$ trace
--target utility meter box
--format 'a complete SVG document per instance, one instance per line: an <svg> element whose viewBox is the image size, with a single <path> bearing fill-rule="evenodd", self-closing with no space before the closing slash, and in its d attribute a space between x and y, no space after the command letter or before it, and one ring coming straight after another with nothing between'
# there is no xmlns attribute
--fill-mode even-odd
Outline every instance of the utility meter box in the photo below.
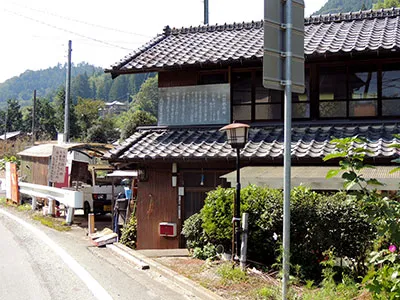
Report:
<svg viewBox="0 0 400 300"><path fill-rule="evenodd" d="M159 230L160 236L169 237L176 237L177 235L177 224L175 223L161 222L159 225Z"/></svg>

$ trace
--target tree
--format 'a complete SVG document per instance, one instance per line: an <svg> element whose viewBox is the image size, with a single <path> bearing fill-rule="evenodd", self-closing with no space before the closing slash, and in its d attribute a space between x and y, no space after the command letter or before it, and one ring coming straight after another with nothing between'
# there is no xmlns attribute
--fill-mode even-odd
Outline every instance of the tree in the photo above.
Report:
<svg viewBox="0 0 400 300"><path fill-rule="evenodd" d="M130 94L128 88L128 81L127 76L119 76L113 80L111 88L108 97L109 101L126 101L128 98Z"/></svg>
<svg viewBox="0 0 400 300"><path fill-rule="evenodd" d="M157 118L158 114L158 104L159 100L158 87L158 76L156 76L146 80L141 87L139 93L134 97L133 106L134 110L142 110L148 112Z"/></svg>
<svg viewBox="0 0 400 300"><path fill-rule="evenodd" d="M112 118L106 117L106 118L99 120L93 126L88 129L87 134L85 139L87 142L110 143L111 143L117 140L119 136L119 132L116 128L114 124L114 122Z"/></svg>
<svg viewBox="0 0 400 300"><path fill-rule="evenodd" d="M92 94L92 92L89 83L88 77L86 73L86 72L83 74L77 75L71 82L71 95L72 101L75 105L77 103L78 97L86 98L90 98Z"/></svg>
<svg viewBox="0 0 400 300"><path fill-rule="evenodd" d="M109 93L113 82L111 78L112 77L107 74L103 74L92 79L94 82L96 88L95 93L95 98L97 99L108 100Z"/></svg>
<svg viewBox="0 0 400 300"><path fill-rule="evenodd" d="M51 104L49 100L44 98L39 98L36 103L35 120L35 140L48 140L55 139L57 135L56 123L56 119L54 118L55 112L54 108ZM25 112L23 117L24 131L31 132L32 128L32 107L28 107Z"/></svg>
<svg viewBox="0 0 400 300"><path fill-rule="evenodd" d="M9 99L8 101L7 99L7 115L6 117L7 121L7 125L6 130L9 131L15 131L22 130L22 117L21 108L17 100L13 99Z"/></svg>
<svg viewBox="0 0 400 300"><path fill-rule="evenodd" d="M130 110L122 116L120 117L119 122L122 126L121 127L121 139L125 139L129 137L134 134L135 131L138 126L147 125L154 125L157 123L157 119L151 114L149 112L137 110L138 111L132 111Z"/></svg>
<svg viewBox="0 0 400 300"><path fill-rule="evenodd" d="M374 4L373 8L376 9L390 8L395 7L400 7L400 0L383 0L385 1L380 0L378 3Z"/></svg>
<svg viewBox="0 0 400 300"><path fill-rule="evenodd" d="M57 93L54 99L55 123L57 132L64 132L64 127L65 105L65 88L63 86L59 88ZM70 137L80 137L79 130L79 126L78 126L74 108L71 103L71 98L70 101L70 106L69 127Z"/></svg>
<svg viewBox="0 0 400 300"><path fill-rule="evenodd" d="M104 102L100 100L84 99L79 97L77 105L75 107L75 112L78 124L80 128L81 136L84 138L86 135L88 129L94 125L99 118L99 110L104 107Z"/></svg>

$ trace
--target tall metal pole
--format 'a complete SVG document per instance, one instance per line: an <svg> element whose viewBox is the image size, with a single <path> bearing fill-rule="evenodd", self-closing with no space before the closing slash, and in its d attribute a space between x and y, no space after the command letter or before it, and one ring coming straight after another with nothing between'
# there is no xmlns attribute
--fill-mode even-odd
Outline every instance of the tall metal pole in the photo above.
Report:
<svg viewBox="0 0 400 300"><path fill-rule="evenodd" d="M236 176L237 174L236 183L236 201L234 219L235 226L236 244L236 257L239 261L241 248L240 237L240 192L241 188L240 177L240 147L235 150L237 151L236 162Z"/></svg>
<svg viewBox="0 0 400 300"><path fill-rule="evenodd" d="M69 140L69 124L70 104L70 92L71 72L71 56L72 48L71 50L72 45L72 41L70 40L69 39L68 48L68 56L67 69L66 82L65 103L64 127L64 142L68 142Z"/></svg>
<svg viewBox="0 0 400 300"><path fill-rule="evenodd" d="M286 28L285 43L286 47L285 52L285 105L284 119L285 121L284 128L284 204L283 211L284 215L283 228L283 268L282 299L287 300L288 287L289 283L290 261L290 202L291 180L291 132L292 110L292 84L291 80L292 76L291 72L292 56L292 47L291 43L292 29L292 0L286 0Z"/></svg>
<svg viewBox="0 0 400 300"><path fill-rule="evenodd" d="M36 137L35 134L35 127L36 111L36 90L34 90L33 100L32 115L32 145L34 145Z"/></svg>
<svg viewBox="0 0 400 300"><path fill-rule="evenodd" d="M209 2L208 0L204 0L204 22L205 26L207 24L209 24Z"/></svg>

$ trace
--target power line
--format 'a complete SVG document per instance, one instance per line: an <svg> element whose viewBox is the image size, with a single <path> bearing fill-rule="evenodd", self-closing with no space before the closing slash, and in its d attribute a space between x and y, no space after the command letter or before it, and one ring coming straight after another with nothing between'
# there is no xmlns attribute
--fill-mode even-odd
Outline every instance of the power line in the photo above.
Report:
<svg viewBox="0 0 400 300"><path fill-rule="evenodd" d="M7 9L3 9L4 11L17 16L22 17L24 18L55 29L63 31L86 39L94 41L100 43L117 48L118 48L125 50L130 51L133 49L123 47L115 44L109 43L105 41L90 37L70 30L60 27L41 21L24 15Z"/></svg>
<svg viewBox="0 0 400 300"><path fill-rule="evenodd" d="M35 11L53 16L70 21L76 22L79 23L86 25L103 29L118 32L127 34L140 36L144 37L151 38L150 36L132 32L118 29L105 26L97 24L95 24L80 20L60 15L55 13L42 10L30 7L25 5L21 5L17 3L13 2L10 3L30 10Z"/></svg>

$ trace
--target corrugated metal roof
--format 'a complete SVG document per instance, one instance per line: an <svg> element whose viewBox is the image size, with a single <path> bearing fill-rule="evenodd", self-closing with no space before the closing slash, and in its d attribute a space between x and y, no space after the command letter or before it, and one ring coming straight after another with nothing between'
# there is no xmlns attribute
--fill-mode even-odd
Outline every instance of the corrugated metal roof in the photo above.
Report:
<svg viewBox="0 0 400 300"><path fill-rule="evenodd" d="M263 56L263 21L258 22L211 25L177 29L166 27L163 33L141 48L126 56L106 71L115 75L119 73L153 71L177 67L205 64L213 65L228 62L239 62L245 60L261 60ZM400 8L373 11L373 10L351 13L315 16L305 19L305 38L304 47L306 59L315 56L320 56L331 53L360 53L372 51L380 51L398 49L400 45Z"/></svg>
<svg viewBox="0 0 400 300"><path fill-rule="evenodd" d="M28 157L48 157L52 156L53 146L56 146L64 148L69 150L80 146L85 145L86 144L78 143L70 143L68 144L43 144L34 146L17 153L18 155Z"/></svg>
<svg viewBox="0 0 400 300"><path fill-rule="evenodd" d="M203 160L235 158L237 154L226 141L226 134L216 129L161 129L139 130L122 144L109 152L105 157L111 160L115 159L136 161L151 160L165 160L169 159L180 160ZM322 158L335 150L335 146L330 143L331 139L357 136L364 137L369 141L363 146L371 152L370 157L396 157L400 154L400 150L389 146L395 143L400 143L393 135L400 133L400 124L394 122L393 124L359 125L348 124L338 125L318 125L298 126L292 127L292 137L291 152L293 158ZM250 128L249 135L249 141L241 153L243 159L256 160L283 158L284 140L283 126L269 126L271 127Z"/></svg>
<svg viewBox="0 0 400 300"><path fill-rule="evenodd" d="M12 132L8 132L4 134L0 135L0 138L1 140L10 139L20 135L21 133L21 131L16 131Z"/></svg>
<svg viewBox="0 0 400 300"><path fill-rule="evenodd" d="M292 187L303 185L316 190L342 190L344 181L341 177L341 173L332 178L326 179L327 172L335 168L336 167L322 166L291 166L291 183ZM241 185L244 186L251 184L273 188L283 189L283 167L277 167L269 166L267 167L245 167L240 169L241 181ZM394 166L376 166L374 169L370 168L363 169L361 173L365 179L376 179L385 185L383 186L374 186L381 190L398 190L400 181L400 172L390 173L394 168ZM236 171L221 176L222 178L226 178L228 182L236 183ZM360 188L357 186L352 187L355 189Z"/></svg>

